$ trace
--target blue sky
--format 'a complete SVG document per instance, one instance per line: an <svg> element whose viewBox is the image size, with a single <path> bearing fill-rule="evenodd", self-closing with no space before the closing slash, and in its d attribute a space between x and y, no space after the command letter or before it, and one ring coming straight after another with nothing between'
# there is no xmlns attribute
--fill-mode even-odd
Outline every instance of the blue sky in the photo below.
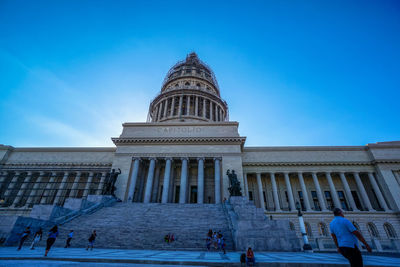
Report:
<svg viewBox="0 0 400 267"><path fill-rule="evenodd" d="M112 146L111 138L121 134L122 122L142 122L146 120L149 102L158 94L164 76L172 65L194 50L214 70L220 86L222 97L228 102L231 120L238 121L240 134L247 137L247 146L338 145L363 145L374 142L400 140L400 67L400 1L145 1L38 1L0 0L0 144L16 146Z"/></svg>

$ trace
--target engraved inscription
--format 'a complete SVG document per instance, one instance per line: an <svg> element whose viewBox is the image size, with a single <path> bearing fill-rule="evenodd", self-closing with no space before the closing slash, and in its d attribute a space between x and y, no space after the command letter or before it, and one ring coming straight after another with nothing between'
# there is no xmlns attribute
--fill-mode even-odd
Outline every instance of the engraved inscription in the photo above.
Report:
<svg viewBox="0 0 400 267"><path fill-rule="evenodd" d="M179 134L180 133L199 133L203 130L199 127L161 127L163 128L159 128L156 130L160 133L166 134L175 133Z"/></svg>

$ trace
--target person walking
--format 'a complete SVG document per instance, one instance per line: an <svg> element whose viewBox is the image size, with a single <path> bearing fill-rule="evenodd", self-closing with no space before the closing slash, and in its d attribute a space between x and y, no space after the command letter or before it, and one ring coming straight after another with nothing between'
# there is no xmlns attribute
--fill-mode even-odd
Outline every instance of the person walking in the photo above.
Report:
<svg viewBox="0 0 400 267"><path fill-rule="evenodd" d="M46 244L46 249L45 254L44 256L46 257L48 253L55 241L59 233L57 224L49 231L49 235Z"/></svg>
<svg viewBox="0 0 400 267"><path fill-rule="evenodd" d="M363 261L361 253L358 247L358 240L360 240L365 246L368 252L372 251L370 247L362 235L348 219L344 218L344 212L339 208L335 208L333 212L335 217L330 224L331 235L339 253L347 259L352 267L363 267Z"/></svg>
<svg viewBox="0 0 400 267"><path fill-rule="evenodd" d="M39 228L38 232L37 230L36 232L30 248L32 250L36 248L34 247L40 240L41 242L43 231L42 233L42 228Z"/></svg>
<svg viewBox="0 0 400 267"><path fill-rule="evenodd" d="M89 241L88 245L86 249L87 250L88 250L90 246L91 250L93 250L94 242L96 238L97 234L96 235L96 230L93 230L92 234L91 235L88 240Z"/></svg>
<svg viewBox="0 0 400 267"><path fill-rule="evenodd" d="M30 229L29 225L28 228L27 226L21 236L19 243L18 250L21 250L22 247L24 242L25 242L25 241L29 236L31 232Z"/></svg>
<svg viewBox="0 0 400 267"><path fill-rule="evenodd" d="M69 234L68 235L68 239L67 237L65 248L69 248L70 247L70 243L73 237L74 233L73 229L72 231L71 229Z"/></svg>

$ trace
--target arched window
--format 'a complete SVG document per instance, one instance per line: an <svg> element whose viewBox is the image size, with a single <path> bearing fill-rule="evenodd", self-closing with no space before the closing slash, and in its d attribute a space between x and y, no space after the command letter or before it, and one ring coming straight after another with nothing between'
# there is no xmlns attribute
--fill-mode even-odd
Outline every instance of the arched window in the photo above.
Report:
<svg viewBox="0 0 400 267"><path fill-rule="evenodd" d="M185 86L190 86L190 84L191 83L187 82L186 81Z"/></svg>
<svg viewBox="0 0 400 267"><path fill-rule="evenodd" d="M397 238L397 235L392 225L391 224L386 222L383 226L384 226L384 229L389 239L390 238Z"/></svg>
<svg viewBox="0 0 400 267"><path fill-rule="evenodd" d="M201 87L200 83L197 83L196 85L197 87Z"/></svg>
<svg viewBox="0 0 400 267"><path fill-rule="evenodd" d="M305 226L307 235L310 237L312 237L312 230L310 224L307 222L305 222Z"/></svg>
<svg viewBox="0 0 400 267"><path fill-rule="evenodd" d="M175 87L178 87L180 85L177 83L176 82Z"/></svg>
<svg viewBox="0 0 400 267"><path fill-rule="evenodd" d="M326 224L322 222L320 222L318 226L319 230L319 235L322 236L328 236L328 230Z"/></svg>
<svg viewBox="0 0 400 267"><path fill-rule="evenodd" d="M379 236L379 234L376 227L373 223L371 223L371 222L367 224L367 227L369 232L371 236L371 237L375 237L378 238Z"/></svg>
<svg viewBox="0 0 400 267"><path fill-rule="evenodd" d="M295 230L295 228L294 223L290 222L289 221L289 226L290 230Z"/></svg>

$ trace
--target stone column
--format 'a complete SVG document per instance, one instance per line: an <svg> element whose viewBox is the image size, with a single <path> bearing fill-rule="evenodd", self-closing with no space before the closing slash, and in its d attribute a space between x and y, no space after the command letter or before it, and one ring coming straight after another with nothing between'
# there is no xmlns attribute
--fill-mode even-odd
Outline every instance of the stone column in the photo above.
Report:
<svg viewBox="0 0 400 267"><path fill-rule="evenodd" d="M197 158L198 162L198 190L197 199L197 203L202 204L204 203L204 158L200 158Z"/></svg>
<svg viewBox="0 0 400 267"><path fill-rule="evenodd" d="M244 188L244 192L245 191L243 195L248 197L248 184L247 173L243 173Z"/></svg>
<svg viewBox="0 0 400 267"><path fill-rule="evenodd" d="M86 199L89 193L91 184L93 179L94 173L92 172L90 172L89 175L87 183L86 183L82 198L85 198Z"/></svg>
<svg viewBox="0 0 400 267"><path fill-rule="evenodd" d="M56 203L54 204L58 204L60 202L61 198L64 194L64 192L66 185L69 173L68 172L64 172L64 175L60 185L57 192L56 197L54 202Z"/></svg>
<svg viewBox="0 0 400 267"><path fill-rule="evenodd" d="M50 191L55 181L56 177L56 172L51 172L50 175L48 183L46 185L44 193L42 198L40 202L40 204L53 204L51 203L45 203L47 202L51 202L47 200L50 195Z"/></svg>
<svg viewBox="0 0 400 267"><path fill-rule="evenodd" d="M29 171L24 179L23 183L19 191L18 192L16 197L13 202L11 206L14 207L20 202L25 192L29 182L32 178L32 174L34 174L30 171Z"/></svg>
<svg viewBox="0 0 400 267"><path fill-rule="evenodd" d="M146 203L150 203L152 188L153 181L154 177L154 173L156 160L155 158L150 158L149 170L148 172L145 189L145 193L143 202Z"/></svg>
<svg viewBox="0 0 400 267"><path fill-rule="evenodd" d="M186 108L186 114L187 116L190 115L190 96L187 96L186 99L186 105L187 103Z"/></svg>
<svg viewBox="0 0 400 267"><path fill-rule="evenodd" d="M153 121L157 121L159 109L159 105L156 105L156 107L153 118Z"/></svg>
<svg viewBox="0 0 400 267"><path fill-rule="evenodd" d="M344 172L339 172L339 173L342 183L343 184L346 196L353 211L358 211L357 207L356 206L355 202L351 193L351 191L346 178Z"/></svg>
<svg viewBox="0 0 400 267"><path fill-rule="evenodd" d="M312 176L313 180L316 190L318 199L321 209L321 211L328 211L328 209L327 209L323 194L322 193L318 179L317 174L316 172L312 172Z"/></svg>
<svg viewBox="0 0 400 267"><path fill-rule="evenodd" d="M375 193L377 197L378 201L380 205L384 210L384 211L388 211L389 209L385 200L378 185L372 172L368 172L369 179Z"/></svg>
<svg viewBox="0 0 400 267"><path fill-rule="evenodd" d="M306 208L306 211L311 211L311 208L309 200L308 195L307 189L304 180L303 174L304 173L300 172L298 174L300 185L302 190L304 203Z"/></svg>
<svg viewBox="0 0 400 267"><path fill-rule="evenodd" d="M168 99L169 98L165 99L164 104L164 109L163 118L166 118L167 116L168 103Z"/></svg>
<svg viewBox="0 0 400 267"><path fill-rule="evenodd" d="M150 202L157 203L158 203L158 198L157 200L158 195L160 180L159 182L160 178L161 164L157 164L156 165L154 179L151 194L151 198ZM157 161L155 162L157 163ZM160 201L161 203L161 200Z"/></svg>
<svg viewBox="0 0 400 267"><path fill-rule="evenodd" d="M166 158L166 164L164 172L163 188L162 197L162 203L168 203L168 197L170 181L171 171L172 158Z"/></svg>
<svg viewBox="0 0 400 267"><path fill-rule="evenodd" d="M331 177L331 173L329 172L325 172L326 178L328 182L330 189L333 201L336 208L341 208L341 206L336 189L333 182Z"/></svg>
<svg viewBox="0 0 400 267"><path fill-rule="evenodd" d="M214 120L213 119L213 107L212 109L213 105L213 103L210 99L210 109L209 107L210 115L210 121Z"/></svg>
<svg viewBox="0 0 400 267"><path fill-rule="evenodd" d="M374 211L374 210L371 204L365 189L363 184L360 178L358 173L356 172L354 172L353 175L355 179L357 186L361 194L362 199L364 204L367 208L370 211Z"/></svg>
<svg viewBox="0 0 400 267"><path fill-rule="evenodd" d="M178 116L181 117L182 115L182 106L183 98L182 94L179 98L179 105Z"/></svg>
<svg viewBox="0 0 400 267"><path fill-rule="evenodd" d="M263 190L261 178L261 173L256 173L256 175L258 190L260 206L264 211L265 209L265 205L263 193Z"/></svg>
<svg viewBox="0 0 400 267"><path fill-rule="evenodd" d="M275 206L275 211L281 211L280 205L279 201L278 192L277 186L275 178L275 173L270 173L272 186L273 191L273 195Z"/></svg>
<svg viewBox="0 0 400 267"><path fill-rule="evenodd" d="M170 116L172 117L174 113L175 99L175 97L172 97L171 108L170 112Z"/></svg>
<svg viewBox="0 0 400 267"><path fill-rule="evenodd" d="M220 117L220 121L221 121L225 120L223 118L222 108L220 108L219 111Z"/></svg>
<svg viewBox="0 0 400 267"><path fill-rule="evenodd" d="M180 189L179 203L183 204L186 203L186 198L187 182L188 176L187 178L188 162L188 158L182 158L181 174Z"/></svg>
<svg viewBox="0 0 400 267"><path fill-rule="evenodd" d="M200 97L196 96L195 101L195 116L198 116L198 105L199 105L198 101L199 99L198 98Z"/></svg>
<svg viewBox="0 0 400 267"><path fill-rule="evenodd" d="M161 101L158 106L159 106L158 119L159 122L160 120L162 116L161 117L163 110L162 111L163 105L163 101Z"/></svg>
<svg viewBox="0 0 400 267"><path fill-rule="evenodd" d="M77 172L75 177L74 180L71 190L69 194L69 198L74 198L76 197L79 185L79 181L82 176L82 173L81 172Z"/></svg>
<svg viewBox="0 0 400 267"><path fill-rule="evenodd" d="M215 121L218 121L218 106L215 102L215 110L214 108L215 112Z"/></svg>
<svg viewBox="0 0 400 267"><path fill-rule="evenodd" d="M203 98L203 110L202 108L203 116L201 117L206 118L206 100L207 99Z"/></svg>
<svg viewBox="0 0 400 267"><path fill-rule="evenodd" d="M6 191L4 195L7 199L10 198L11 193L18 181L19 175L20 177L20 173L19 171L15 171L14 175L11 181L8 186Z"/></svg>
<svg viewBox="0 0 400 267"><path fill-rule="evenodd" d="M288 172L284 172L284 176L287 189L287 191L289 202L289 206L291 211L295 211L296 209L293 194L291 185L290 180L289 174Z"/></svg>
<svg viewBox="0 0 400 267"><path fill-rule="evenodd" d="M100 181L96 192L96 195L101 195L103 191L104 184L107 173L106 172L102 172L101 175Z"/></svg>
<svg viewBox="0 0 400 267"><path fill-rule="evenodd" d="M35 202L35 198L37 197L38 189L39 189L43 179L45 172L41 171L39 174L39 176L34 185L32 190L26 203L26 205L34 204Z"/></svg>
<svg viewBox="0 0 400 267"><path fill-rule="evenodd" d="M135 157L137 158L133 158L133 167L130 179L130 184L128 194L128 202L133 202L134 198L135 189L138 176L140 159L140 158Z"/></svg>
<svg viewBox="0 0 400 267"><path fill-rule="evenodd" d="M215 203L217 204L221 203L221 175L220 162L220 158L214 158L214 162L215 178Z"/></svg>

